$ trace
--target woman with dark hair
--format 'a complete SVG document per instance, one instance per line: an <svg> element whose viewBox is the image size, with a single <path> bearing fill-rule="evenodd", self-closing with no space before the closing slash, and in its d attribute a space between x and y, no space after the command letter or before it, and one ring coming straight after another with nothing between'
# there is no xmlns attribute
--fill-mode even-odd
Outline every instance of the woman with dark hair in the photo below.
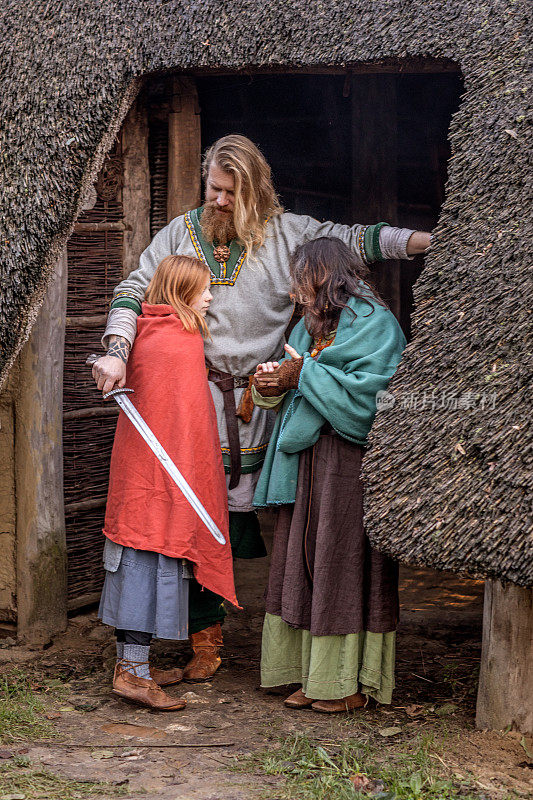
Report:
<svg viewBox="0 0 533 800"><path fill-rule="evenodd" d="M395 563L372 548L363 529L363 490L360 477L361 459L376 410L376 393L385 389L400 360L406 340L394 316L366 281L367 276L348 247L339 239L321 237L297 248L290 262L293 297L303 308L304 316L292 331L283 361L259 364L254 379L254 401L263 407L280 409L254 499L256 506L279 506L266 600L260 680L264 688L298 682L302 686L284 702L290 708L306 708L326 713L350 710L364 705L369 695L381 703L390 703L394 681L395 633L398 616L397 569Z"/></svg>

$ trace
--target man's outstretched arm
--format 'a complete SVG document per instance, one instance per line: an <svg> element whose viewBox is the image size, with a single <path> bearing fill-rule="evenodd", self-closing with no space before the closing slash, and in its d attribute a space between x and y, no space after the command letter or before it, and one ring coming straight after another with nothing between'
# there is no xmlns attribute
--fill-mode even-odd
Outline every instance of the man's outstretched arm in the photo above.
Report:
<svg viewBox="0 0 533 800"><path fill-rule="evenodd" d="M291 232L298 243L324 236L331 236L339 238L354 252L361 264L369 264L390 259L411 259L417 254L425 252L430 244L430 233L392 226L385 222L369 225L356 224L351 226L332 222L320 222L310 217L303 215L294 215L289 213L282 216L295 228Z"/></svg>

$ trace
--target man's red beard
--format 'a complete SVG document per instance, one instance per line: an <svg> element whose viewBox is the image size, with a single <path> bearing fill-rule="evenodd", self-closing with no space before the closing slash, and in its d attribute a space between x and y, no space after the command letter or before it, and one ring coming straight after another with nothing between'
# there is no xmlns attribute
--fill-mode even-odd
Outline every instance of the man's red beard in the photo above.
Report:
<svg viewBox="0 0 533 800"><path fill-rule="evenodd" d="M205 202L204 207L200 220L200 225L204 238L209 242L223 245L238 237L234 225L233 216L233 212L219 213L219 207L215 201Z"/></svg>

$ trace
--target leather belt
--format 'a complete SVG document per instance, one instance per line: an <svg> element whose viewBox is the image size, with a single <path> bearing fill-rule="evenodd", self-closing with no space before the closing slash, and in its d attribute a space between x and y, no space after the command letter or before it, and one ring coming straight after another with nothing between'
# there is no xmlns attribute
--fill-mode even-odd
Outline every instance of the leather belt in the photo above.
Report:
<svg viewBox="0 0 533 800"><path fill-rule="evenodd" d="M239 483L241 472L241 459L240 442L237 417L237 411L234 393L234 388L247 388L249 384L249 378L232 376L231 374L208 368L207 376L209 381L213 382L223 394L224 409L230 454L230 479L228 488L232 489Z"/></svg>

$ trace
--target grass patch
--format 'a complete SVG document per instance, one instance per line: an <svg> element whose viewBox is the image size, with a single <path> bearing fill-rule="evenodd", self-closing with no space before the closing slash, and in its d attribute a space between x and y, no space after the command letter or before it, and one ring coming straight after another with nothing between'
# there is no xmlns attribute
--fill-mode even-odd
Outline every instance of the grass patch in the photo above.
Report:
<svg viewBox="0 0 533 800"><path fill-rule="evenodd" d="M98 796L107 798L125 795L128 790L124 787L96 781L77 781L58 776L44 769L31 767L27 760L18 758L0 767L0 797L20 796L28 800L37 800L43 798L59 800L75 800L79 798Z"/></svg>
<svg viewBox="0 0 533 800"><path fill-rule="evenodd" d="M435 753L436 747L431 734L421 734L393 742L380 742L374 738L375 729L370 726L360 726L362 734L365 727L367 735L357 739L349 739L339 744L314 742L304 735L294 735L283 741L277 749L267 750L239 760L234 769L241 772L259 772L270 776L277 775L284 779L275 790L276 800L353 800L358 797L379 800L487 800L487 794L478 792L473 781L460 781L447 775ZM272 787L265 796L272 799ZM500 792L499 800L505 800Z"/></svg>
<svg viewBox="0 0 533 800"><path fill-rule="evenodd" d="M30 680L25 674L19 671L14 671L8 674L0 676L0 743L4 744L48 737L53 735L53 727L42 718L46 708L41 698L32 690Z"/></svg>

